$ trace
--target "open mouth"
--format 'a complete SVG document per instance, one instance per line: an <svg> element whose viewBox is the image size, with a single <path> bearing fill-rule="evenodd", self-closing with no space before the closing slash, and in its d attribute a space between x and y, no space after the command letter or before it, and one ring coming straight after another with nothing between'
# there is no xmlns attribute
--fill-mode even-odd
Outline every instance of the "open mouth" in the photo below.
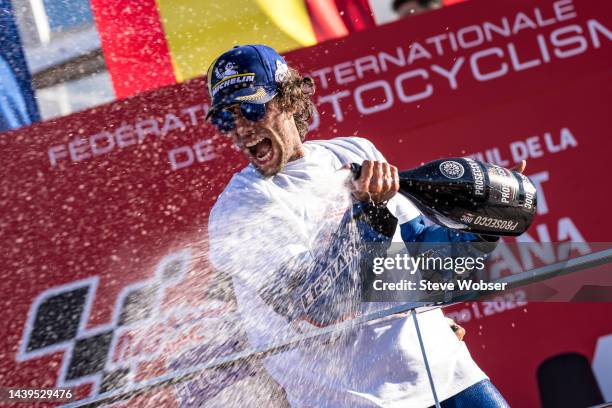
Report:
<svg viewBox="0 0 612 408"><path fill-rule="evenodd" d="M262 137L246 144L245 146L248 150L250 154L258 165L264 165L272 159L273 155L273 148L271 139L266 137Z"/></svg>

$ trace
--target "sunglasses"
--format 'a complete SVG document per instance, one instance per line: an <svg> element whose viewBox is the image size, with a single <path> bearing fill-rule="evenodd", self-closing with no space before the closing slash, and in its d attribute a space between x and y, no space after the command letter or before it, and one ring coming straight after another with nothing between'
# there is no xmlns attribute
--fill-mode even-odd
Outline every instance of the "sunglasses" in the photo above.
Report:
<svg viewBox="0 0 612 408"><path fill-rule="evenodd" d="M218 128L220 132L225 133L229 132L235 129L236 125L235 114L233 111L227 109L223 109L212 115L212 123ZM243 102L239 104L240 112L245 119L254 122L261 120L266 115L266 104L259 104Z"/></svg>

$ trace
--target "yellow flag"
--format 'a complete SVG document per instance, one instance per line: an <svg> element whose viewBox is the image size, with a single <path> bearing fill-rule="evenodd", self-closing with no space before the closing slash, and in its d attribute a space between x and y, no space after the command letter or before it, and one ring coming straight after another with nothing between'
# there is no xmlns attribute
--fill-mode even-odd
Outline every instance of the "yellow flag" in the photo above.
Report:
<svg viewBox="0 0 612 408"><path fill-rule="evenodd" d="M205 74L207 69L215 57L235 45L262 43L270 46L281 52L316 44L316 38L304 0L223 0L219 1L201 0L156 0L170 51L177 80L181 81Z"/></svg>

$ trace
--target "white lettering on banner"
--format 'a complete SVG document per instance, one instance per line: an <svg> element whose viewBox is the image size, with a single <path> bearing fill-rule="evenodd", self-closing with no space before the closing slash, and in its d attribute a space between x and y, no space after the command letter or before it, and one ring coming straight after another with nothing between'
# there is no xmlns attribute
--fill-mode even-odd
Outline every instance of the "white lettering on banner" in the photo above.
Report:
<svg viewBox="0 0 612 408"><path fill-rule="evenodd" d="M317 78L320 86L324 89L328 89L331 84L330 78L340 85L356 80L354 73L359 78L364 78L364 62L371 73L376 75L389 70L389 65L400 67L412 64L416 61L423 59L431 60L435 56L442 56L480 46L487 42L491 43L498 38L507 38L520 33L524 30L536 30L566 21L577 17L572 0L561 0L553 3L551 10L543 10L535 6L531 11L521 11L512 16L501 16L498 21L487 21L458 28L455 32L446 32L412 42L407 47L408 55L403 47L398 46L391 52L379 51L377 55L368 55L359 57L352 61L344 61L333 66L320 68L313 71L309 74ZM589 20L588 25L591 38L596 49L601 45L595 31L599 31L610 39L610 33L605 27L595 20ZM328 77L333 73L334 77Z"/></svg>
<svg viewBox="0 0 612 408"><path fill-rule="evenodd" d="M91 157L91 154L87 152L87 140L81 139L76 139L68 143L70 155L73 162L78 162L83 161Z"/></svg>
<svg viewBox="0 0 612 408"><path fill-rule="evenodd" d="M353 74L354 72L351 61L340 64L334 66L334 71L336 82L340 84L344 84L352 82L356 80L356 78Z"/></svg>
<svg viewBox="0 0 612 408"><path fill-rule="evenodd" d="M528 243L531 245L517 245L520 254L524 268L528 270L534 268L533 256L534 256L546 264L553 264L556 260L554 249L550 239L550 235L546 224L541 224L534 227L538 235L538 241L532 238L530 234L525 232L520 236L516 238L516 241L520 243ZM529 231L533 231L533 227ZM537 245L539 241L541 244Z"/></svg>
<svg viewBox="0 0 612 408"><path fill-rule="evenodd" d="M508 19L504 17L500 20L501 26L496 25L486 20L483 24L483 29L485 37L488 42L492 42L494 38L492 33L496 33L502 37L510 37L512 34L509 23Z"/></svg>
<svg viewBox="0 0 612 408"><path fill-rule="evenodd" d="M420 100L434 96L437 89L458 90L469 75L478 82L485 82L497 79L515 72L522 72L563 59L571 58L585 53L590 49L598 49L612 40L612 30L593 18L581 22L567 23L578 16L571 0L558 0L547 9L536 7L530 10L522 10L513 15L460 27L454 32L447 32L416 40L405 46L396 46L392 49L378 51L374 54L363 55L334 65L313 70L310 75L316 78L319 86L324 90L335 88L333 93L319 97L319 105L331 104L336 122L344 122L346 112L354 108L361 115L373 114L391 108L397 103L416 103ZM452 59L452 65L448 62L434 63L434 59L477 47L482 48L488 43L511 38L526 31L533 32L532 47L523 40L496 44L469 54L457 56ZM387 94L385 103L366 100L362 90L379 87L386 92L390 89L394 95ZM418 68L397 73L394 77L379 78L392 69L409 67L414 64L419 64ZM411 80L425 78L426 83L411 87ZM356 84L356 89L346 90L347 84ZM449 82L440 84L440 77L444 78ZM547 33L537 32L546 26ZM421 89L417 92L408 92L408 89ZM537 155L538 147L532 146ZM373 98L374 93L367 93ZM391 106L386 105L392 100Z"/></svg>
<svg viewBox="0 0 612 408"><path fill-rule="evenodd" d="M355 95L355 100L359 111L365 114L369 114L377 112L388 109L393 105L393 93L389 84L385 81L380 80L363 85L356 88L354 93ZM384 92L385 96L384 100L379 104L366 107L363 102L361 95L365 92L372 89L376 89L381 88Z"/></svg>
<svg viewBox="0 0 612 408"><path fill-rule="evenodd" d="M574 11L574 7L571 0L561 0L553 3L553 8L555 12L555 16L558 21L562 21L577 17L577 13Z"/></svg>
<svg viewBox="0 0 612 408"><path fill-rule="evenodd" d="M504 55L503 49L496 47L484 50L474 53L470 58L470 66L474 76L476 80L482 82L506 75L508 71L508 64L502 61L499 69L487 73L483 73L480 68L478 63L481 58L490 56L491 55L497 56L500 60Z"/></svg>
<svg viewBox="0 0 612 408"><path fill-rule="evenodd" d="M477 321L484 318L516 309L523 308L528 305L527 296L526 291L515 289L502 295L491 297L486 301L481 302L465 303L466 307L458 310L445 312L445 316L449 317L459 324L468 323L473 320Z"/></svg>
<svg viewBox="0 0 612 408"><path fill-rule="evenodd" d="M416 60L421 58L430 59L432 58L432 55L421 45L417 42L410 45L409 52L407 62L410 66Z"/></svg>
<svg viewBox="0 0 612 408"><path fill-rule="evenodd" d="M326 74L331 72L333 68L327 67L320 69L311 72L310 75L313 77L318 78L318 83L325 89L327 89L329 85L328 83Z"/></svg>
<svg viewBox="0 0 612 408"><path fill-rule="evenodd" d="M56 145L58 146L53 146L48 149L48 157L52 167L56 167L58 159L63 159L67 157L67 154L65 145Z"/></svg>
<svg viewBox="0 0 612 408"><path fill-rule="evenodd" d="M463 57L459 57L455 62L452 67L450 71L448 71L442 67L435 65L430 66L433 71L443 76L448 79L449 83L449 87L454 90L458 88L457 79L456 81L457 74L462 65L465 60Z"/></svg>
<svg viewBox="0 0 612 408"><path fill-rule="evenodd" d="M118 149L124 149L147 142L147 137L163 138L173 131L185 131L189 126L195 127L204 123L205 114L208 110L208 104L198 104L183 109L179 111L163 113L163 117L155 118L137 119L132 123L123 123L113 131L112 126L85 138L77 138L66 143L52 146L48 148L47 153L51 167L57 167L60 161L81 162L92 158L109 154ZM197 155L198 150L194 149Z"/></svg>
<svg viewBox="0 0 612 408"><path fill-rule="evenodd" d="M483 152L479 152L466 155L466 157L472 158L479 161L484 162L495 164L504 167L508 166L510 163L506 160L502 158L498 147L488 149Z"/></svg>
<svg viewBox="0 0 612 408"><path fill-rule="evenodd" d="M363 78L366 71L370 70L379 75L380 71L376 57L372 55L368 55L366 56L355 60L355 69L356 73L359 78Z"/></svg>
<svg viewBox="0 0 612 408"><path fill-rule="evenodd" d="M403 48L398 46L396 49L396 55L389 54L385 52L379 52L378 57L381 69L384 73L388 70L387 61L391 62L394 66L403 67L406 65L406 59L404 55L404 51Z"/></svg>
<svg viewBox="0 0 612 408"><path fill-rule="evenodd" d="M179 170L190 166L197 162L197 163L201 163L215 159L217 156L215 152L213 143L211 139L204 139L191 146L183 146L172 149L168 152L168 155L172 171Z"/></svg>
<svg viewBox="0 0 612 408"><path fill-rule="evenodd" d="M547 45L544 36L540 34L537 35L537 40L540 51L541 52L542 60L545 63L549 63L551 60Z"/></svg>
<svg viewBox="0 0 612 408"><path fill-rule="evenodd" d="M536 135L535 137L531 137L527 139L527 146L531 157L536 158L543 156L543 151L542 153L541 147L539 143L539 139Z"/></svg>
<svg viewBox="0 0 612 408"><path fill-rule="evenodd" d="M503 159L498 148L494 148L489 151L487 151L487 157L489 162L492 163L496 164L503 167L507 166L510 164L508 160Z"/></svg>
<svg viewBox="0 0 612 408"><path fill-rule="evenodd" d="M339 102L341 98L347 97L352 94L348 91L340 91L329 95L318 98L318 105L320 105L327 102L331 103L334 111L334 117L337 122L341 122L345 119Z"/></svg>
<svg viewBox="0 0 612 408"><path fill-rule="evenodd" d="M605 26L601 25L598 21L594 20L588 20L587 24L589 31L590 37L592 40L595 49L602 47L596 31L600 31L608 40L612 40L612 31L608 30Z"/></svg>
<svg viewBox="0 0 612 408"><path fill-rule="evenodd" d="M171 113L169 113L165 115L164 124L162 128L162 135L166 135L169 131L174 130L180 129L181 130L185 130L185 124L175 115Z"/></svg>
<svg viewBox="0 0 612 408"><path fill-rule="evenodd" d="M119 147L124 148L136 144L137 142L135 135L133 131L133 127L130 125L123 125L117 129L115 133L117 141Z"/></svg>
<svg viewBox="0 0 612 408"><path fill-rule="evenodd" d="M518 256L511 251L507 245L500 245L492 255L492 264L490 268L491 279L498 278L507 273L518 273L531 269L535 266L534 258L545 264L550 264L568 259L573 252L583 255L590 253L592 249L585 240L583 235L570 217L566 216L557 219L556 237L552 240L549 225L545 223L531 226L529 230L519 236L512 238L518 243L530 243L530 245L518 245ZM536 188L538 203L537 213L541 215L549 212L543 183L550 179L548 170L528 175ZM534 231L537 236L533 237Z"/></svg>
<svg viewBox="0 0 612 408"><path fill-rule="evenodd" d="M512 30L513 34L515 34L526 28L536 29L538 27L537 26L534 21L531 20L528 16L521 12L519 12L516 16L514 22L513 28Z"/></svg>
<svg viewBox="0 0 612 408"><path fill-rule="evenodd" d="M554 53L557 58L567 58L581 54L587 50L588 46L586 39L582 36L577 35L562 39L558 38L568 33L582 34L583 30L579 25L573 25L555 30L551 34L551 43L555 46ZM570 49L563 50L562 47L568 46L575 43L577 46Z"/></svg>
<svg viewBox="0 0 612 408"><path fill-rule="evenodd" d="M523 246L519 246L519 250L523 251L522 258L523 264L526 269L531 269L534 265L531 258L532 253L545 263L553 263L557 260L568 259L571 250L578 251L582 256L591 252L590 246L585 242L584 238L570 217L564 217L558 220L557 229L557 238L555 242L567 241L573 245L571 249L566 245L562 245L556 244L557 252L555 253L553 247L549 229L546 224L540 224L534 227L537 234L537 240L532 237L529 233L524 233L520 236L516 237L516 242L523 243L533 243L540 242L543 244L538 246L534 245Z"/></svg>
<svg viewBox="0 0 612 408"><path fill-rule="evenodd" d="M433 91L431 84L427 84L423 91L408 95L405 92L403 85L404 80L407 79L418 76L422 77L423 79L427 79L429 75L427 71L423 69L418 69L403 73L398 76L395 81L395 86L397 90L398 96L401 101L405 103L410 103L422 99L424 99L432 95Z"/></svg>
<svg viewBox="0 0 612 408"><path fill-rule="evenodd" d="M186 114L189 116L191 125L194 126L198 125L198 118L196 114L200 109L201 111L201 105L195 105L181 110L181 114L185 115ZM157 129L157 134L159 133L158 126L158 122L154 120L148 120L152 122L150 125L156 129ZM142 121L143 124L147 122L148 121ZM206 105L206 112L208 108Z"/></svg>
<svg viewBox="0 0 612 408"><path fill-rule="evenodd" d="M459 29L457 33L457 39L459 44L462 48L466 49L476 47L484 43L484 36L482 28L478 25L472 25ZM474 33L474 37L471 41L469 38L470 33Z"/></svg>
<svg viewBox="0 0 612 408"><path fill-rule="evenodd" d="M533 225L528 232L514 238L517 243L530 243L530 245L518 245L519 258L512 253L506 245L499 246L492 256L493 263L490 269L492 280L501 277L506 270L510 273L517 273L531 269L535 266L534 257L545 264L549 264L568 259L573 252L583 255L590 253L592 250L575 224L570 217L563 217L557 220L557 234L554 240L551 240L550 230L547 224ZM538 196L543 195L543 191L538 187ZM531 236L534 230L537 234L537 239Z"/></svg>
<svg viewBox="0 0 612 408"><path fill-rule="evenodd" d="M518 256L511 251L508 245L500 245L493 253L491 257L492 263L489 268L490 274L490 279L494 280L506 274L515 274L531 269L535 266L534 258L545 264L550 264L568 259L573 252L583 256L593 251L573 221L570 217L563 217L557 220L557 233L554 242L551 238L550 230L548 224L541 224L530 227L530 233L535 229L538 239L534 239L527 231L514 239L519 243L530 243L530 245L517 245ZM540 241L540 245L535 244Z"/></svg>
<svg viewBox="0 0 612 408"><path fill-rule="evenodd" d="M514 69L517 72L535 67L541 64L540 60L536 58L531 60L521 62L519 57L515 45L512 43L508 43L508 50L510 57L511 62Z"/></svg>
<svg viewBox="0 0 612 408"><path fill-rule="evenodd" d="M587 51L590 43L584 35L586 30L595 49L601 46L599 33L612 40L612 32L594 20L588 20L588 31L576 24L553 30L548 37L538 34L534 39L539 55L523 56L515 43L509 42L503 47L493 47L478 51L468 56L469 64L464 64L466 57L456 57L451 69L444 68L439 64L432 64L425 68L419 68L398 74L395 78L379 79L357 86L353 91L345 90L336 91L332 94L319 97L318 104L332 103L336 122L344 121L344 111L351 103L360 114L367 115L391 108L396 99L403 103L414 103L419 100L432 96L435 91L434 76L427 74L431 71L446 79L450 90L457 90L460 85L457 79L466 68L477 82L485 82L508 75L511 71L518 72L528 70L552 62L550 46L555 57L561 59L574 57ZM370 56L358 58L354 62L346 61L331 68L325 68L315 71L312 75L320 75L333 70L336 83L342 85L365 78L367 72L370 76L388 70L387 62L392 61L397 66L396 58L388 54L378 53L378 66ZM368 104L362 96L363 90L381 87L387 93L386 102ZM410 95L405 92L404 80L417 76L427 79L423 92ZM409 54L406 61L409 66L417 58L431 59L431 55L418 42L411 44ZM324 89L330 84L326 78L321 83ZM491 68L491 59L499 61L496 67ZM364 61L368 61L370 69L364 70ZM359 74L355 76L357 60L359 63ZM488 69L483 69L483 61L487 62ZM522 22L527 21L522 17L516 21ZM389 89L396 94L388 94ZM342 98L353 97L342 101ZM435 37L437 42L441 38ZM538 150L537 145L532 148ZM401 56L399 50L397 55Z"/></svg>
<svg viewBox="0 0 612 408"><path fill-rule="evenodd" d="M552 31L549 38L551 43L554 47L553 51L555 56L560 59L572 57L586 52L588 48L588 43L586 38L582 35L583 31L579 25L572 25ZM511 42L506 45L509 57L513 70L517 72L533 68L543 63L550 63L551 60L545 37L539 34L536 39L542 60L536 58L534 59L521 61L515 44ZM474 77L480 81L487 81L507 74L508 70L505 63L501 64L500 69L489 75L483 74L479 66L479 60L481 57L493 54L503 60L507 55L501 47L494 47L488 49L482 50L471 55L470 60L470 65ZM578 45L566 50L561 48L574 44ZM591 40L595 45L595 35L592 35ZM567 36L566 33L576 33L572 36ZM562 39L559 39L560 36L566 36Z"/></svg>
<svg viewBox="0 0 612 408"><path fill-rule="evenodd" d="M542 13L538 7L534 8L534 15L538 26L540 27L544 27L555 23L556 22L555 18L552 18L546 19L542 17Z"/></svg>
<svg viewBox="0 0 612 408"><path fill-rule="evenodd" d="M102 155L109 152L113 149L115 145L115 141L110 133L106 131L101 132L101 133L94 135L90 138L90 143L92 152L94 156ZM105 140L105 145L104 145L98 141Z"/></svg>
<svg viewBox="0 0 612 408"><path fill-rule="evenodd" d="M156 137L161 137L161 132L159 128L159 124L157 120L150 118L152 119L147 119L136 123L136 133L138 137L138 142L142 143L146 136L150 134ZM197 124L197 122L195 123L192 122L193 125Z"/></svg>
<svg viewBox="0 0 612 408"><path fill-rule="evenodd" d="M563 127L558 133L549 132L545 132L543 136L532 136L524 140L513 141L508 145L507 150L512 160L504 159L506 151L502 152L499 147L490 148L482 152L477 152L466 156L477 160L496 164L500 166L505 167L513 163L517 163L523 160L533 159L542 157L547 154L555 154L578 146L578 142L569 128Z"/></svg>

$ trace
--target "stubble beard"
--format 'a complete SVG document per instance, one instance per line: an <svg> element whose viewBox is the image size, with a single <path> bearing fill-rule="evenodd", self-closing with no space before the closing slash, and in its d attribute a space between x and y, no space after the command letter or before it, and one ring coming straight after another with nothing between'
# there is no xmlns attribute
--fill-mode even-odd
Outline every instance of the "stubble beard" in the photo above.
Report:
<svg viewBox="0 0 612 408"><path fill-rule="evenodd" d="M274 176L283 170L290 159L289 154L289 148L286 144L282 143L280 139L277 134L273 134L269 136L273 148L276 152L279 157L275 159L277 163L274 167L264 170L258 167L258 170L264 177L268 178Z"/></svg>

